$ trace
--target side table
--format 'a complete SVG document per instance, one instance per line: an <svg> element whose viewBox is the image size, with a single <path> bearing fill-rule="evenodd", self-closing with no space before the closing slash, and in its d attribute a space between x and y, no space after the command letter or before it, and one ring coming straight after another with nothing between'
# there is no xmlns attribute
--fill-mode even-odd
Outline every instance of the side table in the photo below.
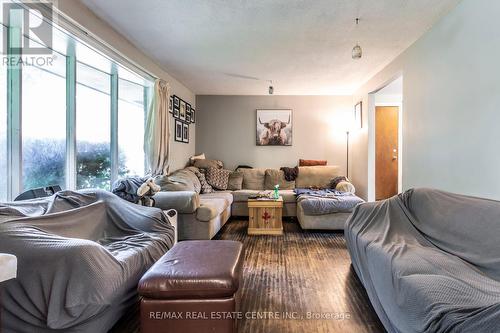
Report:
<svg viewBox="0 0 500 333"><path fill-rule="evenodd" d="M282 235L283 233L282 217L283 197L280 196L279 199L248 199L249 216L248 235Z"/></svg>

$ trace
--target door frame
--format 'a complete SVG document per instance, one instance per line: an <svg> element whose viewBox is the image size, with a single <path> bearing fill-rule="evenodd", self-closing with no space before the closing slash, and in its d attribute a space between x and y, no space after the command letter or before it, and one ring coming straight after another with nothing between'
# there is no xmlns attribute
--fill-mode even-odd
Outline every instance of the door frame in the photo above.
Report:
<svg viewBox="0 0 500 333"><path fill-rule="evenodd" d="M398 170L398 192L403 192L403 153L404 149L403 144L403 119L404 115L403 108L404 93L402 96L402 100L396 103L386 103L376 102L376 97L377 93L402 75L399 75L389 80L379 88L368 94L368 143L368 201L375 201L376 195L375 187L376 181L375 168L376 170L376 153L375 140L376 134L375 115L377 106L395 106L399 108L398 121ZM404 84L404 77L403 79L403 86Z"/></svg>

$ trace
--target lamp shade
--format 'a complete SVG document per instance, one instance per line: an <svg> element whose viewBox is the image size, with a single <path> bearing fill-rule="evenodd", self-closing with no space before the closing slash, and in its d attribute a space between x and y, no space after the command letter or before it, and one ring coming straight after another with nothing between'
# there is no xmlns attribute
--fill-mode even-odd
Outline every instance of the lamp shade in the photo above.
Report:
<svg viewBox="0 0 500 333"><path fill-rule="evenodd" d="M335 132L351 132L356 129L355 121L353 112L349 110L347 110L342 112L333 118L332 117L331 125L331 129Z"/></svg>

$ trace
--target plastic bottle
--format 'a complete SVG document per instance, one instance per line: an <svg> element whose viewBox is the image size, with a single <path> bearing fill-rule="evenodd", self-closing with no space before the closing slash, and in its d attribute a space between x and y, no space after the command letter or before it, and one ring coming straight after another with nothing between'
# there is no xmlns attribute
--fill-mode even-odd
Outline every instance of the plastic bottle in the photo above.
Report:
<svg viewBox="0 0 500 333"><path fill-rule="evenodd" d="M275 185L274 188L273 198L276 200L280 199L279 198L279 185Z"/></svg>

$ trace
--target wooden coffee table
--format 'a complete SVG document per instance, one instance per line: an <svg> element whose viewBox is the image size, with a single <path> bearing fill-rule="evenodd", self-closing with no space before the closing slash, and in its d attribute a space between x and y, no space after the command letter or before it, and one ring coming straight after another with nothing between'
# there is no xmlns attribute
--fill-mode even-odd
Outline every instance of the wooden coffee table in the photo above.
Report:
<svg viewBox="0 0 500 333"><path fill-rule="evenodd" d="M283 231L282 216L283 198L281 197L275 200L271 199L260 200L258 199L248 199L249 218L248 235L282 235Z"/></svg>

